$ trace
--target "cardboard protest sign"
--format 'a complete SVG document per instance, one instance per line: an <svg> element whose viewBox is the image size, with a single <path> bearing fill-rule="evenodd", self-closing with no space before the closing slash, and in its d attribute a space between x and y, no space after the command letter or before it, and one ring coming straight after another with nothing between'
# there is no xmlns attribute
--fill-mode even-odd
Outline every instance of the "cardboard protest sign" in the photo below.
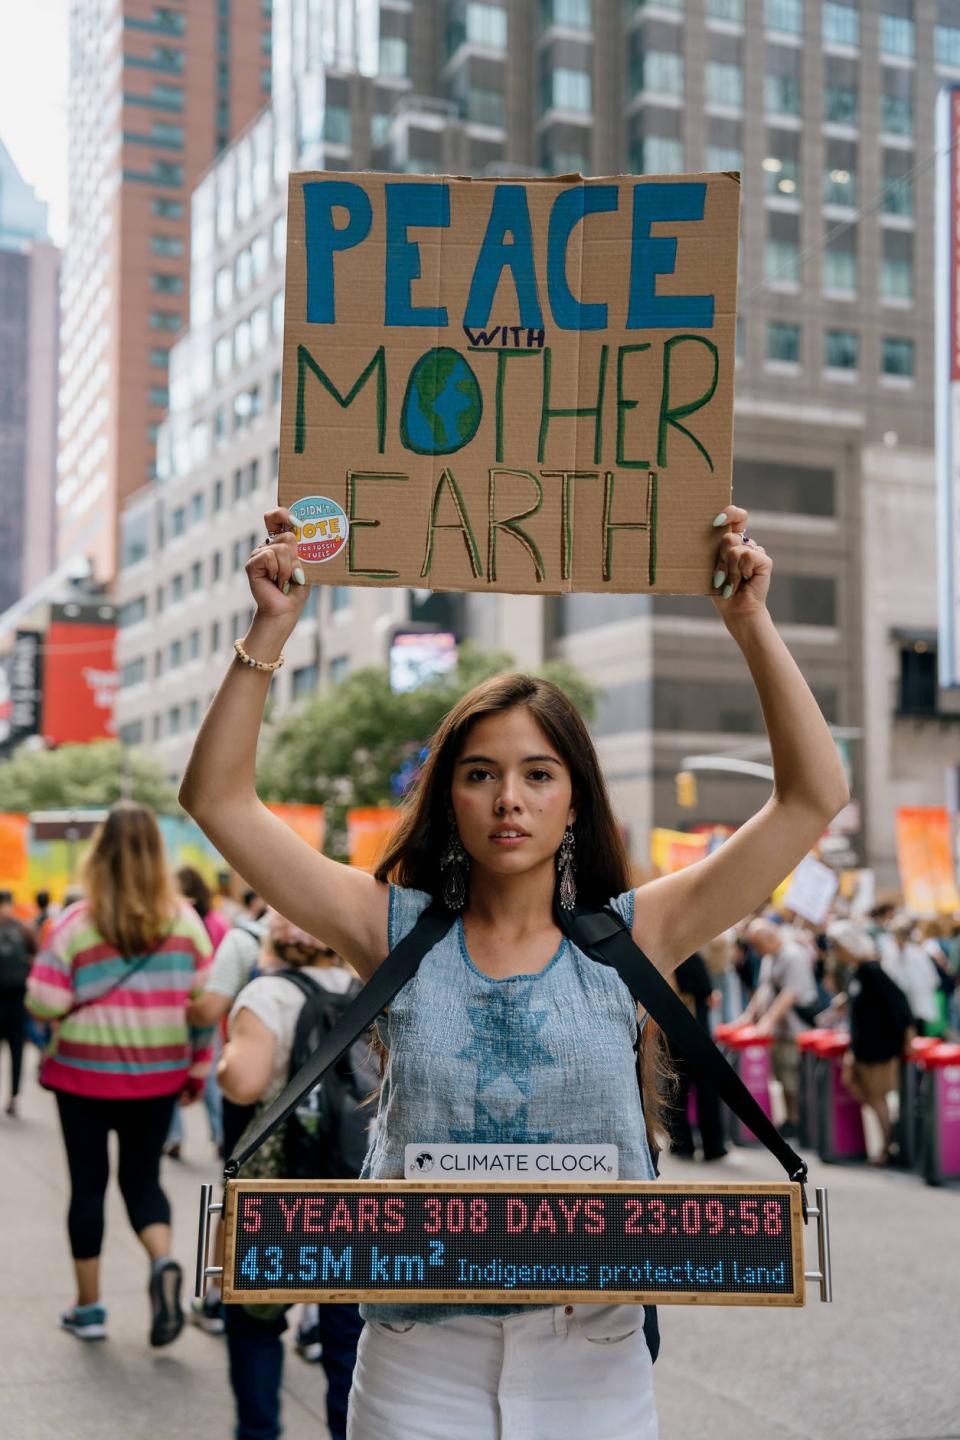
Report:
<svg viewBox="0 0 960 1440"><path fill-rule="evenodd" d="M800 863L793 872L783 898L784 906L813 924L820 925L826 920L840 884L840 878L837 872L824 864L815 857L808 854Z"/></svg>
<svg viewBox="0 0 960 1440"><path fill-rule="evenodd" d="M740 185L737 174L506 181L337 172L290 176L279 496L295 517L301 561L311 582L553 594L575 591L709 593L717 538L711 521L730 499Z"/></svg>

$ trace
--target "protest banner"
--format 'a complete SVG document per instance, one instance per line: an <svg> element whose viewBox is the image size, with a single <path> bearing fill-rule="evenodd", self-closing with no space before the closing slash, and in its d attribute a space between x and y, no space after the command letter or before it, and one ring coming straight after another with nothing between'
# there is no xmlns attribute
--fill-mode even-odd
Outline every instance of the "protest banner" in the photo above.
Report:
<svg viewBox="0 0 960 1440"><path fill-rule="evenodd" d="M363 807L347 810L347 823L349 863L353 866L373 871L386 851L389 838L400 816L400 809L392 807Z"/></svg>
<svg viewBox="0 0 960 1440"><path fill-rule="evenodd" d="M807 855L792 873L789 884L782 898L782 903L786 908L815 925L820 925L826 920L840 885L839 873L811 855Z"/></svg>
<svg viewBox="0 0 960 1440"><path fill-rule="evenodd" d="M898 864L906 908L916 915L948 914L960 908L956 869L952 853L949 814L945 807L898 807L896 817Z"/></svg>
<svg viewBox="0 0 960 1440"><path fill-rule="evenodd" d="M707 835L676 831L656 826L651 832L650 845L651 862L659 875L671 874L705 857L709 852Z"/></svg>
<svg viewBox="0 0 960 1440"><path fill-rule="evenodd" d="M712 522L730 500L740 183L738 175L493 180L350 173L305 173L290 177L278 500L293 512L300 559L310 582L554 594L576 591L710 593L717 538Z"/></svg>

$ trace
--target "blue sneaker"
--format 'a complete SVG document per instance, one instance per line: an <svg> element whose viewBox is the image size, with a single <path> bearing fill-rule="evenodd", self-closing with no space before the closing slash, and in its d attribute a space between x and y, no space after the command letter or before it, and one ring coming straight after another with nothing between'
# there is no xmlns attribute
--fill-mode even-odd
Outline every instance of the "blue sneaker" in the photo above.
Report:
<svg viewBox="0 0 960 1440"><path fill-rule="evenodd" d="M79 1339L89 1341L106 1339L107 1308L98 1302L84 1306L76 1305L69 1310L61 1314L59 1321L61 1327L74 1335Z"/></svg>

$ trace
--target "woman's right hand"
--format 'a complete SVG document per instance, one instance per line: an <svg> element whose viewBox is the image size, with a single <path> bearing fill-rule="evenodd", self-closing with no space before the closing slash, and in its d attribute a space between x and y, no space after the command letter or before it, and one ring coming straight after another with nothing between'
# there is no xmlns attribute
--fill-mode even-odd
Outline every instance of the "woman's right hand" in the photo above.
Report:
<svg viewBox="0 0 960 1440"><path fill-rule="evenodd" d="M293 628L305 605L309 590L297 551L292 518L288 509L279 507L265 513L264 520L270 543L264 542L252 553L245 566L248 581L260 617L286 620Z"/></svg>

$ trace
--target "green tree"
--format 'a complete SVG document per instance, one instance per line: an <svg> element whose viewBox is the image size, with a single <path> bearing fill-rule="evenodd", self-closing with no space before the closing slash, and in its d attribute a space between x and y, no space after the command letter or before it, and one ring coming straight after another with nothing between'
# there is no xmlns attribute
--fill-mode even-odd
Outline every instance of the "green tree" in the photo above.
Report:
<svg viewBox="0 0 960 1440"><path fill-rule="evenodd" d="M157 761L147 752L134 749L125 751L119 742L106 740L82 744L65 744L51 750L38 750L21 745L9 761L0 764L0 804L4 810L25 812L47 809L66 809L105 808L121 798L128 798L148 805L159 813L179 813L176 793Z"/></svg>
<svg viewBox="0 0 960 1440"><path fill-rule="evenodd" d="M457 667L450 675L407 693L392 692L386 667L369 667L358 671L333 688L313 698L272 726L265 727L258 765L258 790L265 800L323 804L326 808L326 852L340 859L347 858L346 815L348 808L397 804L401 776L416 768L422 747L445 714L464 693L483 680L516 667L512 656L502 651L487 651L467 642L461 647ZM598 692L582 674L565 662L547 661L538 673L560 685L589 720L595 712Z"/></svg>

